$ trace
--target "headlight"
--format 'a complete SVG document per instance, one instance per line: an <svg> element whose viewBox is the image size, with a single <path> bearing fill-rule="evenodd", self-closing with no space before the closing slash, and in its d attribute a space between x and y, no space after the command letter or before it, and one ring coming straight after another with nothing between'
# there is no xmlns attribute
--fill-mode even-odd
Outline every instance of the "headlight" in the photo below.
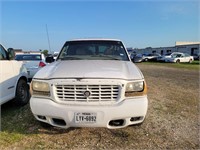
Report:
<svg viewBox="0 0 200 150"><path fill-rule="evenodd" d="M126 97L141 96L142 96L147 94L147 90L146 83L143 81L139 81L135 82L131 82L126 85L126 89L125 94Z"/></svg>
<svg viewBox="0 0 200 150"><path fill-rule="evenodd" d="M45 82L37 81L32 81L31 83L32 95L46 96L50 96L50 93L49 84Z"/></svg>
<svg viewBox="0 0 200 150"><path fill-rule="evenodd" d="M144 85L143 81L138 81L140 82L132 82L127 84L126 87L126 92L127 92L130 91L128 92L135 91L142 91L144 87Z"/></svg>

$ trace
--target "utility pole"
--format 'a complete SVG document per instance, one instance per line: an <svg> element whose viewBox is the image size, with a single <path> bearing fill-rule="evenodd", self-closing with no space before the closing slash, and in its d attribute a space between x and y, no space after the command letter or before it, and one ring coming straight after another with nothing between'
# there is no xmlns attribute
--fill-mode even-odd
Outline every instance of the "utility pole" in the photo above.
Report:
<svg viewBox="0 0 200 150"><path fill-rule="evenodd" d="M47 24L46 25L46 29L48 42L50 54L52 54L51 51L50 43L48 31Z"/></svg>

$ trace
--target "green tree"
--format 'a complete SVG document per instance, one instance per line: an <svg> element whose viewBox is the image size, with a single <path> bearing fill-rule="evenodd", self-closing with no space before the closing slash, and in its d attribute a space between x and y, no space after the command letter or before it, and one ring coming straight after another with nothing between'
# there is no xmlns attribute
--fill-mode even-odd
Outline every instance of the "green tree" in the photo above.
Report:
<svg viewBox="0 0 200 150"><path fill-rule="evenodd" d="M44 51L40 52L46 56L48 55L48 50L42 50Z"/></svg>

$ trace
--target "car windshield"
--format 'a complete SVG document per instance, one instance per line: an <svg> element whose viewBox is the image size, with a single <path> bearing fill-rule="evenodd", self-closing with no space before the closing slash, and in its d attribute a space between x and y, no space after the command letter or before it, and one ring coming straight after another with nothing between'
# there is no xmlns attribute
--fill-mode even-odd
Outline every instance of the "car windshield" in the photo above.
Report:
<svg viewBox="0 0 200 150"><path fill-rule="evenodd" d="M32 61L36 61L41 60L41 55L37 54L27 54L23 55L25 54L20 54L15 56L15 60L21 61L25 60L26 61L31 60Z"/></svg>
<svg viewBox="0 0 200 150"><path fill-rule="evenodd" d="M136 54L136 57L142 57L142 54Z"/></svg>
<svg viewBox="0 0 200 150"><path fill-rule="evenodd" d="M90 40L86 41L84 40L82 41L72 41L66 42L61 51L60 55L58 56L58 60L84 60L116 60L129 61L126 51L121 42L117 41L110 41L94 40Z"/></svg>
<svg viewBox="0 0 200 150"><path fill-rule="evenodd" d="M182 56L182 54L174 54L173 53L172 58L178 58Z"/></svg>
<svg viewBox="0 0 200 150"><path fill-rule="evenodd" d="M169 56L173 53L168 53L166 54L165 55L165 56Z"/></svg>
<svg viewBox="0 0 200 150"><path fill-rule="evenodd" d="M53 56L56 57L58 56L58 53L54 53Z"/></svg>

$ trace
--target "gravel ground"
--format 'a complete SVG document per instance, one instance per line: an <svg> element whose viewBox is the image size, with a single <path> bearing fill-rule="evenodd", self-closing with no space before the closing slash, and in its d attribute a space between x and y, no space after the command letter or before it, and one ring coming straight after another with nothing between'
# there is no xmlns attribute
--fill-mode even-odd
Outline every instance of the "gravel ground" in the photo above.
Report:
<svg viewBox="0 0 200 150"><path fill-rule="evenodd" d="M139 126L131 126L121 129L110 130L105 128L70 128L66 130L53 127L46 129L41 127L37 121L33 118L28 105L22 109L13 116L9 117L11 121L15 116L21 116L22 123L21 125L26 131L17 130L8 128L2 126L2 131L11 134L18 134L23 136L17 142L9 143L9 141L4 138L1 142L0 149L68 149L200 149L199 132L200 127L199 116L199 71L173 68L170 67L150 65L151 64L140 63L142 64L137 64L143 73L145 77L148 87L148 92L149 106L146 118L143 124ZM6 107L3 106L2 111L3 115ZM2 120L5 120L2 114Z"/></svg>

